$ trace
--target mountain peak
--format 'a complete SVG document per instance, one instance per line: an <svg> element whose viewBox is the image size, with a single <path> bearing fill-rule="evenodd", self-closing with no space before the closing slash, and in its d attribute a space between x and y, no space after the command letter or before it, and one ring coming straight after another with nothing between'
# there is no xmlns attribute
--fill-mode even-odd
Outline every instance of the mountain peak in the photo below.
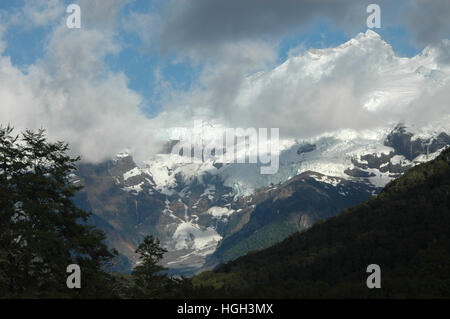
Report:
<svg viewBox="0 0 450 319"><path fill-rule="evenodd" d="M370 38L381 39L381 36L377 33L374 31L370 29L366 29L368 30L364 33L364 36Z"/></svg>

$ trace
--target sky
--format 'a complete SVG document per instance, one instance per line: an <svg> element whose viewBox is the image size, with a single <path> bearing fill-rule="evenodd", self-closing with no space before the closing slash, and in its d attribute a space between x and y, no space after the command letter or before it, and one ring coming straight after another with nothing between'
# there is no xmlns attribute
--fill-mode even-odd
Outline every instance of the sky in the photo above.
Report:
<svg viewBox="0 0 450 319"><path fill-rule="evenodd" d="M85 161L99 162L127 148L143 160L160 149L162 141L155 137L163 128L193 125L193 119L203 118L231 127L279 127L283 136L304 137L344 128L358 129L383 124L383 120L423 119L425 103L436 105L425 118L431 120L446 111L448 82L439 86L414 79L406 83L388 76L407 62L414 65L414 57L426 50L431 50L434 61L424 60L435 78L446 74L450 61L450 0L399 0L395 1L335 0L226 0L2 0L0 7L0 125L10 123L18 129L44 127L51 139L61 139L69 142L74 152L80 154ZM380 37L360 37L367 32L367 5L377 3L381 9L381 28L373 29ZM73 2L81 7L81 29L69 29L65 23L69 15L65 10ZM336 55L332 50L355 38L365 44ZM401 100L389 97L394 86L400 87ZM330 61L311 55L315 48ZM401 109L391 107L394 102L409 104Z"/></svg>

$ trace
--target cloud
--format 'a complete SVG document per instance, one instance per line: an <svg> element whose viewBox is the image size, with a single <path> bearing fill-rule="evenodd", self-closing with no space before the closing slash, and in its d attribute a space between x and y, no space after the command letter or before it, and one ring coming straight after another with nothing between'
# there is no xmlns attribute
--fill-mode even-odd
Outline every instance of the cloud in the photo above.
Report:
<svg viewBox="0 0 450 319"><path fill-rule="evenodd" d="M440 52L437 47L431 47L423 54L413 58L401 58L396 56L391 47L374 32L369 31L358 35L353 39L336 48L312 49L290 59L276 68L247 75L240 73L233 74L234 68L227 70L209 70L202 76L200 86L177 97L178 107L171 105L170 113L186 120L201 117L223 123L229 127L273 127L280 128L280 135L297 138L302 137L309 137L336 130L349 128L358 130L388 125L392 122L404 120L408 121L421 122L421 118L435 120L448 113L443 103L446 90L450 92L448 65L441 65L442 70L434 70ZM436 96L436 104L431 103Z"/></svg>
<svg viewBox="0 0 450 319"><path fill-rule="evenodd" d="M136 33L141 40L142 48L149 52L155 49L155 44L157 40L158 29L161 24L161 16L157 14L135 12L131 12L129 16L124 17L121 22L123 25L125 30L132 33Z"/></svg>
<svg viewBox="0 0 450 319"><path fill-rule="evenodd" d="M411 5L408 9L404 10L402 19L405 21L409 30L414 34L416 42L420 45L426 45L439 43L442 38L450 38L450 1L444 0L435 0L431 1L421 0L410 0Z"/></svg>
<svg viewBox="0 0 450 319"><path fill-rule="evenodd" d="M7 44L3 39L4 34L6 30L6 27L1 24L0 25L0 56L4 52L7 46Z"/></svg>
<svg viewBox="0 0 450 319"><path fill-rule="evenodd" d="M29 29L37 27L45 27L50 25L61 19L63 17L65 10L64 4L59 0L30 0L25 2L23 7L13 9L9 12L2 11L2 19L7 26L11 26L18 25L24 28Z"/></svg>
<svg viewBox="0 0 450 319"><path fill-rule="evenodd" d="M54 22L60 19L63 13L65 8L62 3L58 0L50 0L46 1L38 0L34 0L30 1L27 1L23 9L23 15L24 21L31 23L32 26L44 26L49 25Z"/></svg>
<svg viewBox="0 0 450 319"><path fill-rule="evenodd" d="M244 1L236 0L223 1L219 0L173 0L167 1L162 11L158 13L159 19L158 31L149 31L155 34L151 41L156 42L159 49L166 53L184 54L203 58L218 54L223 46L230 43L256 42L267 41L274 43L279 42L283 36L299 31L310 26L319 17L330 17L335 25L349 28L356 24L365 25L365 1L349 0L324 1L308 0L299 1L283 0L276 1L268 0L248 0ZM151 14L151 20L155 20L155 14Z"/></svg>
<svg viewBox="0 0 450 319"><path fill-rule="evenodd" d="M79 4L81 9L82 15L82 20L84 25L88 27L110 29L114 27L117 21L118 15L121 9L127 4L131 2L131 0L106 0L108 1L100 0L79 0L77 3Z"/></svg>
<svg viewBox="0 0 450 319"><path fill-rule="evenodd" d="M293 59L272 71L277 59L277 52L280 41L288 35L307 31L321 18L328 19L332 26L344 30L349 34L366 29L367 5L374 1L291 1L251 0L243 1L196 0L168 1L162 12L158 15L141 16L141 34L145 34L146 26L144 22L148 17L152 22L152 31L142 38L148 45L174 55L180 60L187 57L191 63L204 65L200 76L189 92L170 92L171 99L166 101L164 117L175 119L168 114L176 114L176 118L183 120L202 117L222 121L233 127L280 127L285 136L309 136L340 128L353 128L358 129L385 124L389 121L420 118L421 109L413 102L437 93L438 89L431 78L421 78L415 73L417 66L409 59L410 75L398 81L391 76L393 70L400 70L404 61L395 55L391 47L378 37L369 36L364 46L348 44L351 48L343 54L334 54L332 48L323 51L325 62L318 64L313 50L307 52L301 47L296 52L290 51L289 56ZM445 41L437 41L447 34L447 2L435 1L402 0L398 1L379 1L383 27L408 27L408 32L416 36L417 45L422 45L428 36L428 42L441 53L434 55L441 68L449 63ZM439 17L437 30L430 28L433 16L427 12L433 12ZM424 62L432 70L435 65ZM430 116L437 118L436 112L430 112Z"/></svg>
<svg viewBox="0 0 450 319"><path fill-rule="evenodd" d="M65 15L57 17L63 2L54 0L48 2L36 1L27 2L18 15L11 14L0 28L0 38L16 16L28 17L34 26L53 25L45 43L44 58L24 68L14 67L9 56L4 56L5 42L0 40L0 94L2 123L11 122L17 129L46 127L50 138L69 141L74 153L81 154L86 161L99 162L128 147L140 161L159 151L160 144L154 138L162 127L191 126L196 118L210 119L229 127L279 127L282 136L305 137L343 128L361 129L375 127L393 120L429 121L448 113L445 102L448 98L449 82L441 82L438 68L449 74L448 40L433 43L429 52L435 60L418 57L410 59L396 57L391 47L370 31L337 48L290 51L288 62L277 67L279 43L287 34L308 28L319 17L327 17L334 25L350 30L365 25L367 1L292 1L253 0L241 1L195 0L169 1L161 13L133 13L126 19L117 19L120 11L129 0L95 1L81 0L82 26L81 30L68 30L65 25ZM188 91L179 91L159 73L157 84L162 94L163 111L155 119L149 119L142 113L143 98L128 87L128 77L123 72L111 72L104 60L109 56L118 54L123 49L118 34L121 27L139 34L145 46L167 52L172 62L189 62L200 66L199 76ZM419 38L438 38L446 31L446 22L441 19L436 34L424 27L410 25ZM399 19L407 22L413 11L404 10ZM416 62L423 60L425 70L418 75Z"/></svg>
<svg viewBox="0 0 450 319"><path fill-rule="evenodd" d="M329 21L331 28L344 30L350 37L366 29L367 6L375 1L369 0L336 0L332 1L316 0L280 0L276 1L268 0L167 0L160 11L146 14L138 14L132 23L139 24L139 31L146 46L162 51L165 55L188 56L195 59L208 59L219 54L223 46L230 43L265 41L275 44L287 36L309 31L319 21ZM449 37L450 31L450 2L446 0L401 0L395 1L379 0L375 2L381 7L382 27L404 28L418 47L439 43L440 39Z"/></svg>
<svg viewBox="0 0 450 319"><path fill-rule="evenodd" d="M162 100L163 112L154 119L166 127L191 126L196 118L214 120L223 121L222 112L233 111L234 100L242 89L248 76L260 70L265 69L273 65L277 57L275 46L263 41L247 42L223 44L220 56L215 59L205 60L200 73L190 89L186 91L181 91L171 86L166 86Z"/></svg>
<svg viewBox="0 0 450 319"><path fill-rule="evenodd" d="M450 65L450 39L444 39L434 45L435 50L437 51L436 56L437 54L437 63L441 66L443 66Z"/></svg>
<svg viewBox="0 0 450 319"><path fill-rule="evenodd" d="M122 47L116 42L113 32L91 28L69 30L62 20L60 25L54 27L45 48L45 57L22 70L12 64L10 57L0 56L0 99L2 103L0 110L0 117L3 124L10 123L20 130L27 128L31 129L46 128L50 139L68 141L74 153L82 155L83 160L91 162L100 162L127 148L134 153L138 160L143 160L158 150L159 145L153 141L153 124L141 111L142 98L127 86L128 78L121 72L114 73L109 70L104 62L105 56L118 53Z"/></svg>

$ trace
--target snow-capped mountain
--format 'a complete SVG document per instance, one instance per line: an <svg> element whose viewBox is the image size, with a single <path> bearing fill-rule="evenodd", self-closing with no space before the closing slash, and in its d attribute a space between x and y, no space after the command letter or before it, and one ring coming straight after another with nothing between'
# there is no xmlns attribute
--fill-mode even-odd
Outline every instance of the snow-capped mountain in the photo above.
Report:
<svg viewBox="0 0 450 319"><path fill-rule="evenodd" d="M295 138L308 138L345 129L352 129L359 131L366 129L374 130L403 121L409 125L416 124L421 127L437 121L444 126L449 122L447 105L449 86L450 65L445 58L447 43L426 48L419 54L413 57L404 57L397 55L389 44L373 31L369 30L339 46L321 49L311 49L289 58L280 65L254 73L237 83L235 90L223 98L227 102L217 101L221 96L217 94L208 100L208 92L196 95L175 109L175 115L168 115L166 121L175 121L182 126L192 126L194 119L204 119L230 127L280 127L280 136ZM189 103L200 103L198 109ZM215 103L219 106L203 106Z"/></svg>
<svg viewBox="0 0 450 319"><path fill-rule="evenodd" d="M133 251L144 235L150 233L158 237L168 251L163 262L176 273L192 273L204 266L209 257L209 266L231 257L220 256L220 252L234 252L230 256L236 257L256 247L260 248L275 242L267 239L265 245L245 248L231 249L230 244L237 245L237 237L243 242L253 235L255 224L265 229L272 229L277 221L277 230L284 230L273 239L280 240L294 231L308 227L317 220L330 217L346 207L367 199L387 183L413 166L436 157L450 142L450 136L443 132L431 138L416 137L402 126L398 126L386 134L382 130L364 134L348 131L323 136L307 141L293 141L280 152L280 170L274 175L261 175L256 164L222 164L200 161L186 164L174 162L169 154L160 154L139 168L129 154L120 154L109 162L101 165L81 165L75 179L86 187L77 202L95 214L94 222L107 232L109 242L132 262L127 267L136 262ZM295 210L284 208L294 201L290 196L296 199L301 198L304 207L297 202ZM271 208L281 197L284 203L275 210ZM257 221L260 212L264 211L264 222ZM269 211L274 214L273 221L268 217Z"/></svg>
<svg viewBox="0 0 450 319"><path fill-rule="evenodd" d="M376 75L367 77L377 81L368 91L366 85L360 93L359 109L374 113L374 121L379 124L369 128L330 129L329 132L303 138L282 137L278 146L279 167L275 174L261 174L261 163L229 163L220 160L220 156L194 158L190 163L184 163L170 153L177 140L171 138L170 128L160 135L167 140L167 148L138 166L129 152L120 153L111 161L98 165L82 164L73 180L84 185L85 189L77 200L80 206L94 213L93 221L107 233L109 244L126 257L121 267L130 267L136 262L134 250L145 234L152 234L159 238L169 252L165 255L164 264L175 272L190 274L204 267L210 267L220 262L232 259L253 249L259 249L282 239L291 233L308 227L318 220L328 218L338 213L344 208L368 198L389 182L413 166L435 158L450 142L450 119L448 112L430 122L409 122L405 125L379 120L380 114L405 114L417 105L412 103L428 92L441 89L450 83L450 70L437 62L438 51L429 47L414 58L396 57L391 47L371 30L338 47L309 51L299 56L289 58L286 62L270 71L250 75L237 98L243 106L258 98L265 88L276 82L285 90L295 90L307 77L310 84L340 74L337 69L344 63L354 63L350 57L367 56L367 51L373 50L378 53L376 67L368 69ZM190 135L199 135L205 145L214 138L203 132L190 132ZM207 124L223 128L227 126L208 119Z"/></svg>

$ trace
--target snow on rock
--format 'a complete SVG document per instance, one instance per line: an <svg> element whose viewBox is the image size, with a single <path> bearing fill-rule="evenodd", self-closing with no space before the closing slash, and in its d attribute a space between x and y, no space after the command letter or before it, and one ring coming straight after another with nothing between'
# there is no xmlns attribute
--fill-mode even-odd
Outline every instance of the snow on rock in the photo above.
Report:
<svg viewBox="0 0 450 319"><path fill-rule="evenodd" d="M390 159L390 163L394 165L402 165L409 164L409 160L408 160L402 155L395 155Z"/></svg>
<svg viewBox="0 0 450 319"><path fill-rule="evenodd" d="M422 163L433 160L434 159L444 150L447 148L445 147L442 148L435 152L427 155L426 154L422 154L413 159L413 162L420 163Z"/></svg>
<svg viewBox="0 0 450 319"><path fill-rule="evenodd" d="M136 185L125 187L122 189L128 192L135 193L133 194L137 194L143 191L142 186L145 183L143 182L140 183Z"/></svg>
<svg viewBox="0 0 450 319"><path fill-rule="evenodd" d="M387 184L395 178L390 176L389 172L387 172L383 173L376 169L367 169L367 172L374 174L376 176L370 177L368 178L369 182L373 185L380 188L384 187Z"/></svg>
<svg viewBox="0 0 450 319"><path fill-rule="evenodd" d="M313 176L314 179L320 182L323 182L331 185L335 187L341 182L339 179L323 175L321 176Z"/></svg>
<svg viewBox="0 0 450 319"><path fill-rule="evenodd" d="M152 177L155 183L155 189L169 196L174 194L174 188L178 186L177 178L181 178L181 181L185 184L189 184L196 180L202 184L203 182L203 175L208 174L212 175L217 174L217 168L213 166L213 162L197 160L195 158L191 163L186 163L186 159L181 156L169 154L159 154L150 160L145 162L145 172Z"/></svg>
<svg viewBox="0 0 450 319"><path fill-rule="evenodd" d="M216 218L226 218L235 212L234 211L234 210L224 207L213 206L208 209L206 213L211 215Z"/></svg>
<svg viewBox="0 0 450 319"><path fill-rule="evenodd" d="M217 244L222 238L216 231L215 229L211 227L201 228L200 226L189 221L189 222L183 221L185 222L180 223L172 237L175 243L175 249L179 250L184 249L192 249L201 250L209 247L213 247L213 251Z"/></svg>
<svg viewBox="0 0 450 319"><path fill-rule="evenodd" d="M115 158L118 159L125 158L129 156L130 156L130 152L128 151L124 151L122 152L121 152L117 154L116 154Z"/></svg>
<svg viewBox="0 0 450 319"><path fill-rule="evenodd" d="M141 174L141 172L139 168L136 167L134 168L133 169L129 171L124 173L123 176L123 177L125 181L132 177L137 176Z"/></svg>
<svg viewBox="0 0 450 319"><path fill-rule="evenodd" d="M209 200L213 200L214 198L214 194L216 189L214 184L209 184L204 191L200 196L200 198L206 196Z"/></svg>

